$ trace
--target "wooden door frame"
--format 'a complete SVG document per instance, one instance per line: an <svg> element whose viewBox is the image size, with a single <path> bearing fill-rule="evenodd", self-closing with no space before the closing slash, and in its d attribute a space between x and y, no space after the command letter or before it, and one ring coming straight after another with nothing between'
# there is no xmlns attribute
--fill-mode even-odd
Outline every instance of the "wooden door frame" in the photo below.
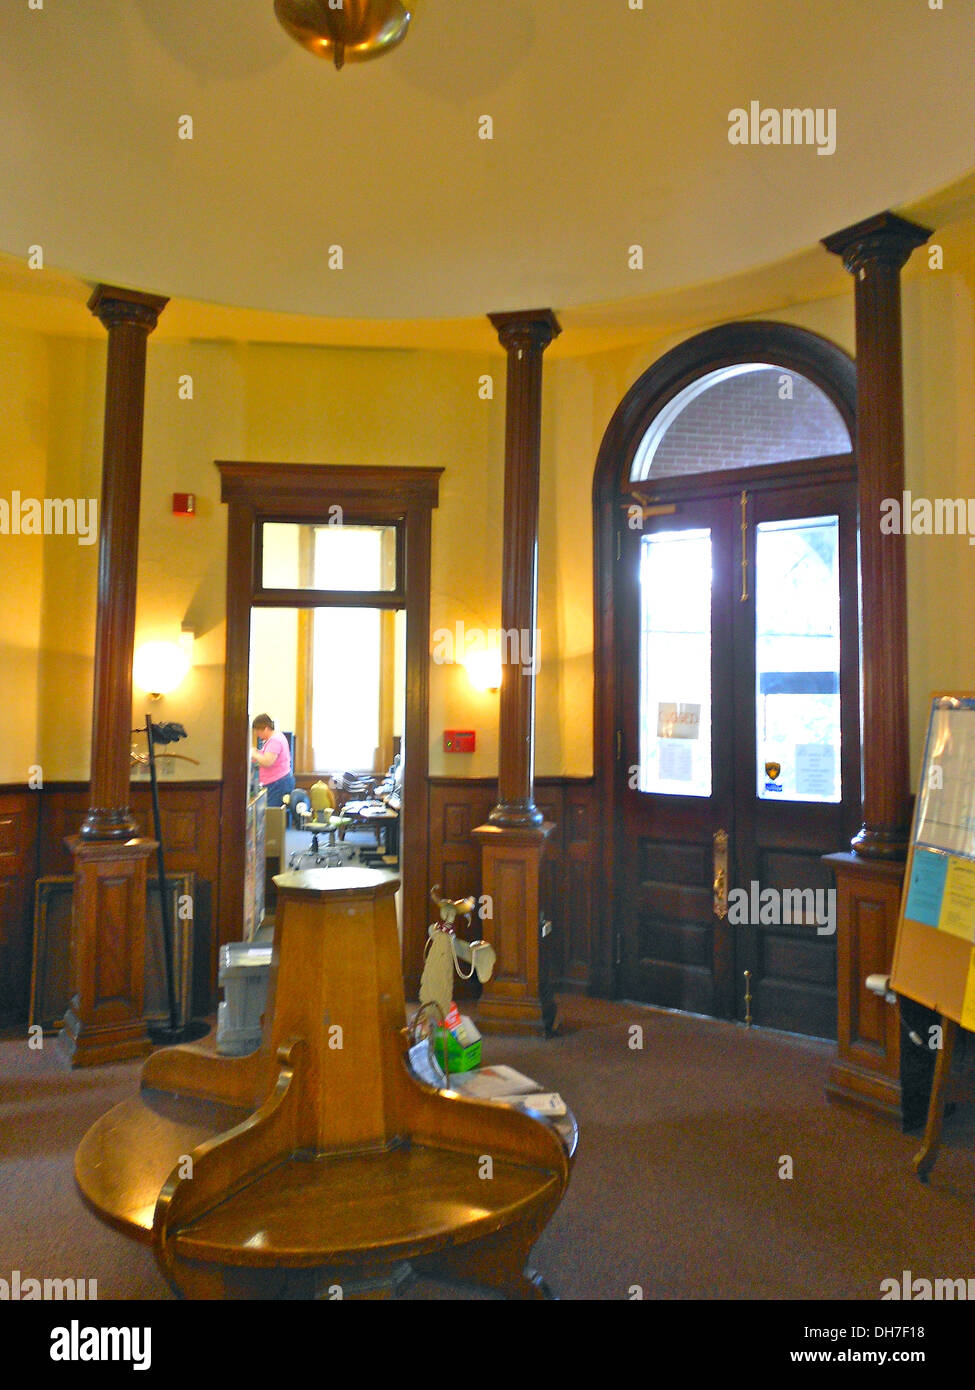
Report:
<svg viewBox="0 0 975 1390"><path fill-rule="evenodd" d="M597 457L593 482L594 555L594 781L597 800L602 809L596 830L595 860L603 885L593 923L590 989L595 995L617 996L619 943L616 922L619 809L617 794L617 731L620 726L615 605L616 532L621 522L620 501L635 453L651 424L666 404L699 378L723 367L749 362L763 363L802 375L819 387L837 408L856 447L856 368L852 358L838 346L807 330L770 320L721 325L691 337L655 362L625 394L606 429ZM663 490L648 480L639 489L647 498Z"/></svg>
<svg viewBox="0 0 975 1390"><path fill-rule="evenodd" d="M227 620L223 728L223 785L218 944L238 939L243 918L244 845L243 830L247 796L250 719L248 704L251 610L261 582L254 569L259 525L264 520L328 523L338 505L347 520L401 524L406 624L405 758L401 842L401 873L403 897L403 959L407 997L416 997L426 934L426 868L428 824L430 575L432 509L438 505L441 468L369 467L217 461L222 483L221 500L229 506L226 597ZM361 605L366 596L349 593L349 599Z"/></svg>

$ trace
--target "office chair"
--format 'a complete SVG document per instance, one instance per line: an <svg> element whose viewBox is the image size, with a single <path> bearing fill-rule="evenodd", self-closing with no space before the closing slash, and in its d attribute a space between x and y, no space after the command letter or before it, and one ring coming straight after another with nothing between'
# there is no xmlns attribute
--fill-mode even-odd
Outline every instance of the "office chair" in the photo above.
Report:
<svg viewBox="0 0 975 1390"><path fill-rule="evenodd" d="M311 858L318 867L339 867L348 865L355 857L354 847L336 843L336 832L350 824L350 818L335 813L335 797L330 787L324 781L319 781L310 788L310 810L303 801L296 803L294 810L298 818L298 829L312 833L311 843L306 849L293 852L289 860L289 868L300 869L305 860ZM319 838L322 834L327 836L327 843L322 845Z"/></svg>

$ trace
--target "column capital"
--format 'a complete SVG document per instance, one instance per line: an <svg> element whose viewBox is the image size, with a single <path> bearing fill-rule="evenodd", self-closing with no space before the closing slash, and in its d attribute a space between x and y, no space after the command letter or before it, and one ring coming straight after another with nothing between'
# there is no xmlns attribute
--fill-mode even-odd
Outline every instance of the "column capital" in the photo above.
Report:
<svg viewBox="0 0 975 1390"><path fill-rule="evenodd" d="M109 329L122 323L126 323L144 327L148 333L156 328L159 315L169 302L167 298L99 283L88 301L88 309Z"/></svg>
<svg viewBox="0 0 975 1390"><path fill-rule="evenodd" d="M527 348L541 352L560 334L561 328L552 309L517 311L487 315L497 331L502 346L508 351Z"/></svg>
<svg viewBox="0 0 975 1390"><path fill-rule="evenodd" d="M823 239L822 244L828 251L841 257L847 270L855 275L870 264L882 264L897 270L903 267L915 249L929 240L932 230L906 220L886 211L846 228Z"/></svg>

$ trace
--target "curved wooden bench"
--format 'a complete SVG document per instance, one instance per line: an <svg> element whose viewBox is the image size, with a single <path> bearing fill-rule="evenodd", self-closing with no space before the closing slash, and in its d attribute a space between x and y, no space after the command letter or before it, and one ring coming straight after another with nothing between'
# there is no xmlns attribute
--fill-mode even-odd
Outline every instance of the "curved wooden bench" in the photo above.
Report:
<svg viewBox="0 0 975 1390"><path fill-rule="evenodd" d="M76 1178L85 1200L100 1217L132 1238L149 1243L174 1290L191 1297L266 1296L287 1271L305 1272L288 1290L348 1295L392 1288L407 1266L431 1276L486 1284L509 1297L543 1297L538 1279L523 1272L531 1247L560 1202L569 1178L569 1156L553 1128L516 1110L436 1091L415 1078L407 1067L405 1018L393 897L398 882L371 871L331 869L285 874L276 878L281 906L276 930L264 1047L247 1058L222 1058L198 1046L165 1049L146 1060L141 1095L114 1108L91 1128L76 1153Z"/></svg>

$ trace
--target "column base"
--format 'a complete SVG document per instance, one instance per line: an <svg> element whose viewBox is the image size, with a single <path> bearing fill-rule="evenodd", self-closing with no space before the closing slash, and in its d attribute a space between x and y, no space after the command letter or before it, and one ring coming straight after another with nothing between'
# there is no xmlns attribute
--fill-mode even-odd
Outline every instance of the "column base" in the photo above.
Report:
<svg viewBox="0 0 975 1390"><path fill-rule="evenodd" d="M73 996L58 1041L59 1053L74 1068L144 1057L152 1048L144 1017L145 944L147 884L147 860L158 846L154 840L90 841L79 835L67 838L75 863L71 942Z"/></svg>
<svg viewBox="0 0 975 1390"><path fill-rule="evenodd" d="M496 996L482 997L477 1006L477 1024L479 1029L490 1034L530 1034L550 1036L556 1031L556 1004L554 996L542 997L500 998Z"/></svg>
<svg viewBox="0 0 975 1390"><path fill-rule="evenodd" d="M62 1029L57 1038L57 1047L62 1058L73 1068L92 1066L144 1057L152 1050L153 1045L147 1034L144 1020L132 1020L127 1024L85 1027L72 1008L66 1012Z"/></svg>
<svg viewBox="0 0 975 1390"><path fill-rule="evenodd" d="M835 875L837 903L837 987L838 1029L837 1058L830 1071L826 1089L828 1099L868 1109L889 1120L902 1121L899 1008L866 989L866 978L873 974L888 975L892 966L903 877L905 865L888 860L871 859L847 852L823 857Z"/></svg>
<svg viewBox="0 0 975 1390"><path fill-rule="evenodd" d="M831 1067L825 1088L827 1099L831 1102L868 1110L882 1118L900 1126L903 1118L901 1085L899 1081L876 1071L857 1066L847 1060L837 1062Z"/></svg>
<svg viewBox="0 0 975 1390"><path fill-rule="evenodd" d="M482 892L491 902L491 916L484 919L484 937L492 943L498 956L494 976L485 984L477 1009L477 1024L483 1031L514 1034L551 1035L555 1029L556 1002L548 984L543 945L541 867L547 840L555 825L545 822L537 826L505 827L494 824L481 825L472 832L482 847Z"/></svg>
<svg viewBox="0 0 975 1390"><path fill-rule="evenodd" d="M544 814L532 803L522 802L498 803L489 814L488 821L493 826L508 829L536 828L544 823Z"/></svg>
<svg viewBox="0 0 975 1390"><path fill-rule="evenodd" d="M138 824L129 807L107 809L89 808L79 831L80 838L89 842L109 841L116 842L126 842L134 837L138 830Z"/></svg>
<svg viewBox="0 0 975 1390"><path fill-rule="evenodd" d="M900 828L889 830L869 827L864 825L851 842L851 848L856 855L862 858L903 864L906 860L909 846L909 828Z"/></svg>

